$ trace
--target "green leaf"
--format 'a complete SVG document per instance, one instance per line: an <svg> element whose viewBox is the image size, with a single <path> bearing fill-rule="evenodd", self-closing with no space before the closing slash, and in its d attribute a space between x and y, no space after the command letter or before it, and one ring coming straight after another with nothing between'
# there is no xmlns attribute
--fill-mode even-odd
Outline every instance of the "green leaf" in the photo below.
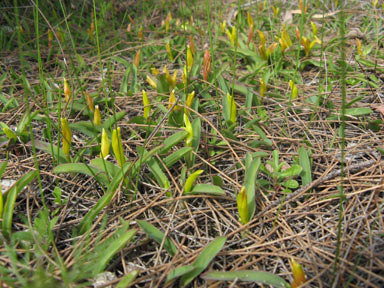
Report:
<svg viewBox="0 0 384 288"><path fill-rule="evenodd" d="M166 189L167 189L171 186L170 185L169 181L158 162L154 158L150 158L146 163L148 166L152 175L156 178L157 183L162 187Z"/></svg>
<svg viewBox="0 0 384 288"><path fill-rule="evenodd" d="M9 161L4 161L0 163L0 180L1 178L1 177L5 170L7 166L8 162Z"/></svg>
<svg viewBox="0 0 384 288"><path fill-rule="evenodd" d="M186 155L192 151L192 147L184 147L174 152L165 158L163 161L167 168L171 167L172 165L181 159Z"/></svg>
<svg viewBox="0 0 384 288"><path fill-rule="evenodd" d="M360 107L358 108L353 108L345 109L345 115L358 117L359 116L368 115L372 113L372 110L370 108Z"/></svg>
<svg viewBox="0 0 384 288"><path fill-rule="evenodd" d="M159 152L159 154L165 153L169 151L169 150L180 142L183 141L188 134L188 132L184 131L180 131L176 133L164 140L163 145L164 145Z"/></svg>
<svg viewBox="0 0 384 288"><path fill-rule="evenodd" d="M376 147L376 148L381 154L382 155L384 156L384 146L382 147Z"/></svg>
<svg viewBox="0 0 384 288"><path fill-rule="evenodd" d="M16 133L11 130L5 123L1 122L0 121L0 125L2 128L3 132L7 137L10 140L17 140L17 136Z"/></svg>
<svg viewBox="0 0 384 288"><path fill-rule="evenodd" d="M196 269L193 265L186 265L174 269L170 271L170 272L167 277L167 283L172 280L176 278L180 277L186 274L191 272Z"/></svg>
<svg viewBox="0 0 384 288"><path fill-rule="evenodd" d="M127 112L123 111L120 111L111 116L102 123L102 128L103 128L108 131L111 127L125 116Z"/></svg>
<svg viewBox="0 0 384 288"><path fill-rule="evenodd" d="M57 156L56 152L58 151L58 147L57 146L52 144L52 147L50 143L44 142L39 140L35 140L34 143L36 148L50 154L56 158L57 158ZM59 159L59 163L64 163L68 162L67 158L64 155L63 149L59 148L59 155L60 155ZM28 145L28 146L32 146L31 141Z"/></svg>
<svg viewBox="0 0 384 288"><path fill-rule="evenodd" d="M263 130L257 125L253 125L253 128L257 134L258 134L265 144L265 145L270 146L272 146L273 142L269 139L267 137Z"/></svg>
<svg viewBox="0 0 384 288"><path fill-rule="evenodd" d="M125 288L130 287L131 283L135 280L139 273L138 270L133 270L135 271L132 271L123 276L122 278L116 286L115 288Z"/></svg>
<svg viewBox="0 0 384 288"><path fill-rule="evenodd" d="M95 263L97 263L94 269L95 269L94 273L97 274L103 271L106 267L115 254L117 253L126 246L129 241L133 238L137 231L136 229L132 229L122 233L118 231L114 233L118 235L118 237L117 238L110 242L108 246L103 249L103 253L98 254L101 255L95 259L94 260ZM120 229L126 229L125 226Z"/></svg>
<svg viewBox="0 0 384 288"><path fill-rule="evenodd" d="M191 194L207 194L216 195L220 196L225 195L225 191L220 187L215 185L209 184L196 184L192 189L190 192L184 194L190 195Z"/></svg>
<svg viewBox="0 0 384 288"><path fill-rule="evenodd" d="M53 173L57 174L68 173L78 173L88 175L94 177L100 182L105 184L109 184L109 180L103 171L89 165L87 165L83 163L64 163L66 164L61 164L57 166L53 169Z"/></svg>
<svg viewBox="0 0 384 288"><path fill-rule="evenodd" d="M239 270L237 271L213 271L205 273L202 277L203 279L210 280L233 281L237 280L242 281L255 282L260 284L269 285L279 288L289 288L290 284L285 281L284 279L277 275L267 272L262 271L244 270Z"/></svg>
<svg viewBox="0 0 384 288"><path fill-rule="evenodd" d="M222 248L226 240L226 236L222 236L217 238L207 245L207 246L200 254L192 265L195 269L185 274L181 277L180 283L181 287L185 287L186 286L194 280L200 273L206 269L206 268L216 255Z"/></svg>
<svg viewBox="0 0 384 288"><path fill-rule="evenodd" d="M36 169L35 171L31 171L27 173L27 174L23 176L8 190L6 198L6 202L4 206L2 228L4 236L8 238L11 234L12 221L13 217L13 213L16 200L18 193L23 190L24 187L34 180L37 175L38 175L38 171Z"/></svg>
<svg viewBox="0 0 384 288"><path fill-rule="evenodd" d="M129 67L124 73L124 75L121 83L119 92L123 93L127 93L128 91L128 86L129 78L131 70Z"/></svg>
<svg viewBox="0 0 384 288"><path fill-rule="evenodd" d="M261 161L262 160L258 157L254 159L246 170L245 175L245 184L247 196L249 218L248 220L252 219L255 213L255 183L258 172L260 167Z"/></svg>
<svg viewBox="0 0 384 288"><path fill-rule="evenodd" d="M298 151L299 155L299 162L303 170L301 174L301 178L303 186L304 186L312 182L311 165L309 157L307 150L303 147L300 147Z"/></svg>
<svg viewBox="0 0 384 288"><path fill-rule="evenodd" d="M150 223L142 220L137 220L137 222L149 237L156 241L160 246L162 242L165 236L166 235ZM172 256L174 256L177 252L177 248L173 243L167 236L164 241L163 248Z"/></svg>
<svg viewBox="0 0 384 288"><path fill-rule="evenodd" d="M291 167L279 173L279 177L284 178L282 179L289 177L293 177L299 175L302 171L302 167L300 165L294 164Z"/></svg>

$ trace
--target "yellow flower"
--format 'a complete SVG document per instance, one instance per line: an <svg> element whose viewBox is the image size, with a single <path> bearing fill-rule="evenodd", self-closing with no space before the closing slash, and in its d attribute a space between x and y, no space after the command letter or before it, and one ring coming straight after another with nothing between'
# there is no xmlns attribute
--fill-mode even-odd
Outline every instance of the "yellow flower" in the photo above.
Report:
<svg viewBox="0 0 384 288"><path fill-rule="evenodd" d="M299 286L304 284L306 281L306 276L304 271L301 265L298 263L292 258L291 259L290 264L291 266L293 277L294 278L292 284L291 283L291 288L295 288Z"/></svg>
<svg viewBox="0 0 384 288"><path fill-rule="evenodd" d="M186 145L190 147L192 146L193 138L193 128L188 116L185 113L183 116L185 126L184 128L188 133L187 137L186 138Z"/></svg>
<svg viewBox="0 0 384 288"><path fill-rule="evenodd" d="M174 89L173 89L170 94L169 99L168 109L171 109L176 102L176 98ZM174 108L174 111L180 110L182 108L178 105L177 104Z"/></svg>
<svg viewBox="0 0 384 288"><path fill-rule="evenodd" d="M109 155L110 148L110 144L109 140L108 135L103 127L102 131L101 144L101 150L100 157L105 158Z"/></svg>
<svg viewBox="0 0 384 288"><path fill-rule="evenodd" d="M125 158L122 143L121 136L120 127L117 127L117 129L114 129L112 133L112 146L115 157L120 167L122 167L125 163Z"/></svg>
<svg viewBox="0 0 384 288"><path fill-rule="evenodd" d="M98 105L95 106L94 117L94 124L97 125L101 125L101 116L100 112L99 107Z"/></svg>
<svg viewBox="0 0 384 288"><path fill-rule="evenodd" d="M277 17L279 13L279 7L272 6L273 14L274 18L278 18Z"/></svg>
<svg viewBox="0 0 384 288"><path fill-rule="evenodd" d="M317 36L317 31L318 33L317 27L315 23L311 21L312 30L313 34L313 36Z"/></svg>
<svg viewBox="0 0 384 288"><path fill-rule="evenodd" d="M148 98L147 94L145 90L142 90L143 99L144 111L144 118L147 119L149 118L151 110L150 102Z"/></svg>
<svg viewBox="0 0 384 288"><path fill-rule="evenodd" d="M195 91L192 91L192 92L188 94L185 105L190 108L192 104L195 94ZM190 110L186 108L184 108L184 113L188 115L190 114Z"/></svg>
<svg viewBox="0 0 384 288"><path fill-rule="evenodd" d="M239 214L240 222L243 224L245 224L249 222L249 216L247 199L246 188L243 186L240 191L237 197L237 205Z"/></svg>
<svg viewBox="0 0 384 288"><path fill-rule="evenodd" d="M227 35L230 41L232 46L235 47L237 46L237 31L235 26L232 27L232 32L230 32L227 28L226 31Z"/></svg>
<svg viewBox="0 0 384 288"><path fill-rule="evenodd" d="M71 90L69 85L65 77L64 80L64 94L66 103L70 102L71 100Z"/></svg>
<svg viewBox="0 0 384 288"><path fill-rule="evenodd" d="M140 51L139 49L136 53L136 55L135 55L133 64L137 67L135 68L139 68L140 60Z"/></svg>
<svg viewBox="0 0 384 288"><path fill-rule="evenodd" d="M267 90L266 84L264 80L265 79L259 78L260 84L260 88L259 92L260 94L260 98L263 99L264 95Z"/></svg>
<svg viewBox="0 0 384 288"><path fill-rule="evenodd" d="M171 48L169 42L166 43L166 48L168 55L168 56L171 62L172 61L175 59L173 57Z"/></svg>
<svg viewBox="0 0 384 288"><path fill-rule="evenodd" d="M298 94L298 90L297 87L293 81L294 80L290 80L289 83L289 84L291 91L291 99L294 100L296 99Z"/></svg>
<svg viewBox="0 0 384 288"><path fill-rule="evenodd" d="M254 26L254 21L250 13L249 12L248 10L247 15L247 19L248 25L249 27Z"/></svg>
<svg viewBox="0 0 384 288"><path fill-rule="evenodd" d="M265 36L263 32L259 30L257 30L260 40L260 45L261 45L265 46L266 42L266 40Z"/></svg>
<svg viewBox="0 0 384 288"><path fill-rule="evenodd" d="M190 46L191 45L187 45L187 64L188 72L190 72L192 68L193 64L193 57L192 52Z"/></svg>
<svg viewBox="0 0 384 288"><path fill-rule="evenodd" d="M94 106L93 99L89 93L87 92L85 92L86 99L88 107L90 111L94 111Z"/></svg>
<svg viewBox="0 0 384 288"><path fill-rule="evenodd" d="M61 118L61 126L63 141L63 146L62 148L64 153L68 158L69 156L71 143L72 141L72 133L70 128L68 124L67 118Z"/></svg>
<svg viewBox="0 0 384 288"><path fill-rule="evenodd" d="M159 71L156 67L152 67L151 70L152 74L157 77L160 72Z"/></svg>
<svg viewBox="0 0 384 288"><path fill-rule="evenodd" d="M147 83L150 85L155 89L157 89L157 85L155 81L149 76L147 74L146 79Z"/></svg>

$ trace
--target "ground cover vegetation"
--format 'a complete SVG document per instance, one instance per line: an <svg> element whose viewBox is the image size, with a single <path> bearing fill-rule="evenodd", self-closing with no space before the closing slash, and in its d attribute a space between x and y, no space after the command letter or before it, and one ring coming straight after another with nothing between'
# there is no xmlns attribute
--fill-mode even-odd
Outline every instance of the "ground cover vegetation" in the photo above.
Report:
<svg viewBox="0 0 384 288"><path fill-rule="evenodd" d="M0 286L7 287L382 287L384 283L383 193L384 189L384 93L383 2L379 1L306 0L246 1L192 0L132 1L87 1L13 0L0 3L0 230Z"/></svg>

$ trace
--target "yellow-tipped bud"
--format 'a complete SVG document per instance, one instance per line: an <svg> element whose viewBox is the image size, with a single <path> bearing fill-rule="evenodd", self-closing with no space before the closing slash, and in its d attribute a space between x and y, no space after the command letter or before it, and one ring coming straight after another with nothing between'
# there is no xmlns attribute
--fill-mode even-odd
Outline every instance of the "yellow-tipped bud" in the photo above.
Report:
<svg viewBox="0 0 384 288"><path fill-rule="evenodd" d="M66 103L67 103L71 101L71 96L72 96L70 87L65 77L64 79L64 94Z"/></svg>
<svg viewBox="0 0 384 288"><path fill-rule="evenodd" d="M226 27L226 23L224 20L222 24L220 24L221 32L223 33L227 30L225 29Z"/></svg>
<svg viewBox="0 0 384 288"><path fill-rule="evenodd" d="M378 0L373 0L372 3L373 7L376 8L378 3Z"/></svg>
<svg viewBox="0 0 384 288"><path fill-rule="evenodd" d="M260 78L259 77L260 84L260 88L259 92L260 94L260 98L263 99L264 95L267 90L267 87L265 82L264 79Z"/></svg>
<svg viewBox="0 0 384 288"><path fill-rule="evenodd" d="M289 84L291 91L291 99L294 100L296 99L298 95L298 91L297 87L293 81L294 80L290 80L289 83Z"/></svg>
<svg viewBox="0 0 384 288"><path fill-rule="evenodd" d="M227 28L226 31L227 35L230 41L232 46L235 47L237 46L237 31L235 26L232 27L232 32L230 32Z"/></svg>
<svg viewBox="0 0 384 288"><path fill-rule="evenodd" d="M157 77L160 72L159 71L156 67L152 67L151 70L152 74Z"/></svg>
<svg viewBox="0 0 384 288"><path fill-rule="evenodd" d="M90 111L94 111L94 106L93 99L89 93L87 92L85 92L86 99L87 103L87 105Z"/></svg>
<svg viewBox="0 0 384 288"><path fill-rule="evenodd" d="M97 105L95 106L94 117L94 121L93 121L95 125L101 125L101 114L99 108L99 106Z"/></svg>
<svg viewBox="0 0 384 288"><path fill-rule="evenodd" d="M257 30L258 36L259 34L260 41L260 45L265 46L266 40L265 36L263 32L259 30Z"/></svg>
<svg viewBox="0 0 384 288"><path fill-rule="evenodd" d="M168 32L170 27L170 21L172 20L172 16L170 11L167 15L165 22L165 26L166 32Z"/></svg>
<svg viewBox="0 0 384 288"><path fill-rule="evenodd" d="M186 66L184 66L184 70L182 76L182 80L185 87L187 84L187 75L188 75Z"/></svg>
<svg viewBox="0 0 384 288"><path fill-rule="evenodd" d="M68 124L67 118L61 118L61 128L63 140L63 144L62 148L64 153L68 158L69 156L71 143L72 141L72 133L70 128Z"/></svg>
<svg viewBox="0 0 384 288"><path fill-rule="evenodd" d="M197 170L188 177L185 184L184 189L184 193L188 193L192 190L193 186L194 181L195 182L199 175L203 173L205 171L201 170Z"/></svg>
<svg viewBox="0 0 384 288"><path fill-rule="evenodd" d="M150 117L151 109L151 107L149 99L145 90L142 90L143 99L144 111L144 118L147 119Z"/></svg>
<svg viewBox="0 0 384 288"><path fill-rule="evenodd" d="M143 27L141 26L138 32L138 39L139 41L143 41Z"/></svg>
<svg viewBox="0 0 384 288"><path fill-rule="evenodd" d="M157 84L151 77L147 75L146 78L147 83L155 89L157 89Z"/></svg>
<svg viewBox="0 0 384 288"><path fill-rule="evenodd" d="M362 48L362 44L361 40L357 38L356 40L357 50L358 55L361 57L363 56Z"/></svg>
<svg viewBox="0 0 384 288"><path fill-rule="evenodd" d="M292 284L291 283L291 288L295 288L300 286L304 284L306 281L306 276L304 271L301 265L298 263L292 258L290 261L293 277L294 278Z"/></svg>
<svg viewBox="0 0 384 288"><path fill-rule="evenodd" d="M249 216L247 199L246 188L243 186L240 191L237 197L237 205L239 214L240 222L243 224L245 224L249 222Z"/></svg>
<svg viewBox="0 0 384 288"><path fill-rule="evenodd" d="M100 157L104 158L104 159L109 155L110 149L110 144L109 140L108 135L103 127L102 131L101 144L101 150Z"/></svg>
<svg viewBox="0 0 384 288"><path fill-rule="evenodd" d="M193 57L190 45L188 45L187 48L187 64L188 72L190 72L192 68L193 64Z"/></svg>
<svg viewBox="0 0 384 288"><path fill-rule="evenodd" d="M125 163L125 158L122 143L121 136L120 127L117 127L117 129L114 129L112 133L112 146L115 157L120 167L122 167Z"/></svg>
<svg viewBox="0 0 384 288"><path fill-rule="evenodd" d="M174 60L172 52L170 45L170 44L168 41L166 44L166 48L168 55L168 56L170 60L171 61L173 61Z"/></svg>
<svg viewBox="0 0 384 288"><path fill-rule="evenodd" d="M317 27L315 23L311 21L312 30L313 34L313 36L317 36L317 31L318 33Z"/></svg>
<svg viewBox="0 0 384 288"><path fill-rule="evenodd" d="M188 94L185 105L188 107L191 107L192 103L194 99L195 93L195 91L192 91L192 92ZM186 108L184 108L184 113L188 115L190 114L190 110Z"/></svg>
<svg viewBox="0 0 384 288"><path fill-rule="evenodd" d="M171 109L176 102L176 98L174 88L170 93L169 100L168 109ZM180 110L182 108L178 105L177 104L174 108L174 111Z"/></svg>
<svg viewBox="0 0 384 288"><path fill-rule="evenodd" d="M249 12L248 10L247 15L247 19L248 25L249 27L254 26L254 21L250 13Z"/></svg>
<svg viewBox="0 0 384 288"><path fill-rule="evenodd" d="M139 49L136 53L136 55L135 55L133 64L137 67L135 68L139 68L140 60L140 51Z"/></svg>
<svg viewBox="0 0 384 288"><path fill-rule="evenodd" d="M87 29L88 34L91 40L92 39L93 41L95 29L95 25L94 22L92 22L90 28Z"/></svg>
<svg viewBox="0 0 384 288"><path fill-rule="evenodd" d="M185 126L184 128L188 133L187 137L186 138L186 144L189 148L190 147L192 146L193 138L193 128L188 116L185 113L183 116Z"/></svg>
<svg viewBox="0 0 384 288"><path fill-rule="evenodd" d="M272 6L273 14L274 18L277 18L279 13L279 7Z"/></svg>

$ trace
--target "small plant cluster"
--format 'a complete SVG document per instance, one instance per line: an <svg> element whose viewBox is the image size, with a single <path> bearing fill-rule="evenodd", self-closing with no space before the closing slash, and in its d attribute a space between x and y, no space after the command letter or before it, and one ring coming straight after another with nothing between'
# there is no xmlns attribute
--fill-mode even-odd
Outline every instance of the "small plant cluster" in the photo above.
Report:
<svg viewBox="0 0 384 288"><path fill-rule="evenodd" d="M376 60L384 57L379 45L381 38L373 45L359 38L353 39L355 66L338 62L333 49L344 47L345 35L341 32L340 39L327 40L326 33L340 28L334 23L327 23L324 2L299 0L289 10L278 1L237 2L236 13L224 21L213 21L213 8L220 9L207 0L203 18L184 1L144 1L135 4L135 10L130 11L114 2L99 0L70 14L62 2L51 3L54 14L47 28L39 13L48 14L41 3L34 3L31 11L32 27L20 22L20 7L14 6L14 17L5 18L16 27L11 37L0 29L0 44L4 50L19 49L20 69L1 70L0 85L12 98L0 92L1 112L11 114L23 103L23 115L14 126L14 119L0 121L0 149L5 151L0 164L0 264L0 285L31 287L36 285L72 287L95 285L95 278L109 271L119 271L119 277L100 285L122 287L151 282L149 286L164 285L185 287L213 281L244 281L280 287L301 287L310 283L296 249L283 254L266 252L265 263L279 257L289 263L291 274L280 273L288 269L257 269L241 263L263 238L255 232L259 227L255 227L265 202L279 201L280 205L265 229L282 239L301 239L298 235L282 238L278 222L287 198L301 188L313 184L315 155L319 155L318 126L322 122L335 132L328 149L344 148L346 122L373 133L381 133L384 118L373 119L375 105L365 105L363 94L343 102L341 107L330 95L340 87L362 85L365 90L379 88L381 80L373 73L367 78L366 70L384 71ZM3 176L11 169L12 158L24 152L30 153L34 168L16 179L11 187L1 190ZM304 75L309 71L316 71L317 91L307 92ZM126 253L127 249L151 258L151 268ZM39 72L34 82L26 76L34 60ZM30 186L38 190L32 199L18 201ZM344 200L343 188L339 186L338 194L327 196L315 202L336 198ZM377 19L383 14L376 0L370 4ZM200 215L207 215L206 232L199 228ZM148 280L156 269L161 278ZM73 17L79 21L79 32L75 32ZM190 225L197 230L190 232L179 227ZM240 263L236 256L250 252ZM23 89L24 98L16 97L18 89ZM147 244L156 241L156 252ZM222 268L228 260L237 264ZM155 11L157 16L150 20L149 13ZM30 56L32 48L37 50L37 56ZM67 230L66 221L71 221L71 231ZM291 202L293 209L301 203ZM42 163L41 155L50 160ZM336 251L335 268L339 260ZM283 219L284 227L291 225ZM341 85L338 74L344 77ZM55 66L55 74L48 69ZM381 145L376 151L383 153Z"/></svg>

